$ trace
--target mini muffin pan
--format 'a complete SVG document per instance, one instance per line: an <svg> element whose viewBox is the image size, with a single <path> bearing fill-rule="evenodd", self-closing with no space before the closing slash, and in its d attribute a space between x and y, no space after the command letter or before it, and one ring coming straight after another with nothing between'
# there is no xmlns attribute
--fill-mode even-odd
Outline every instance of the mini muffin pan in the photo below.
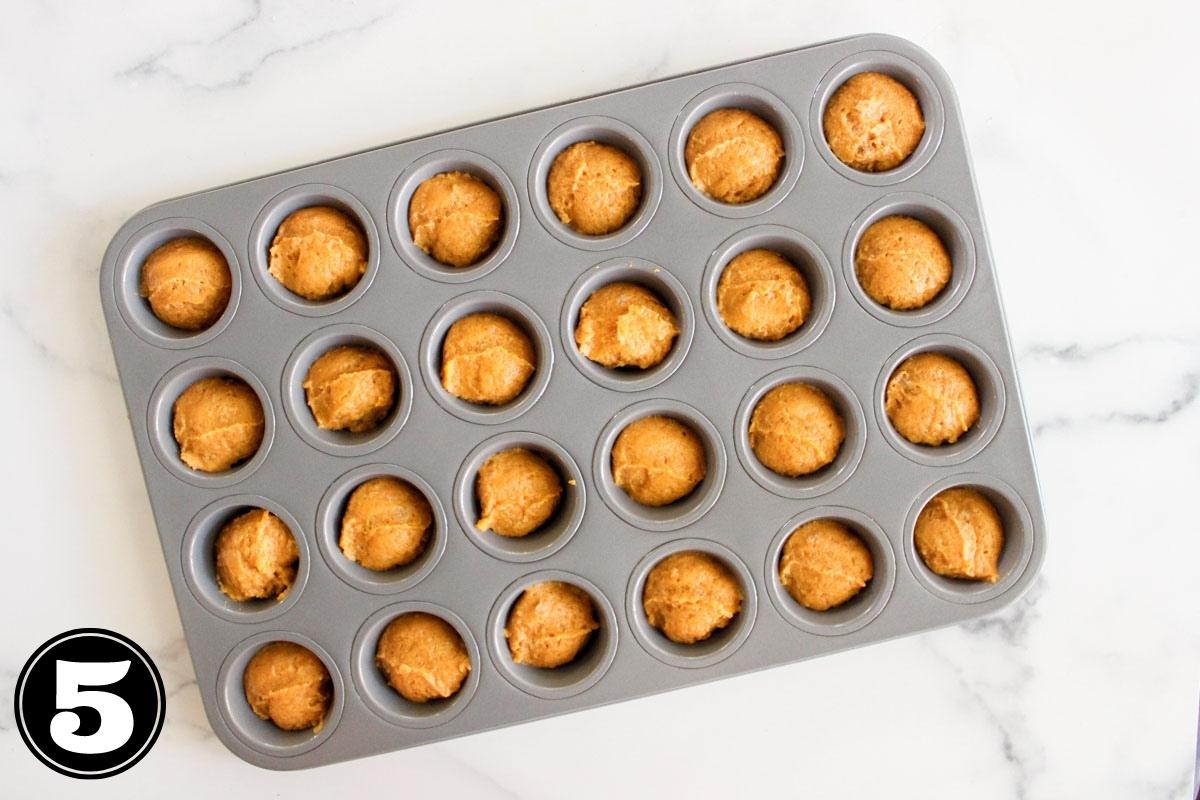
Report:
<svg viewBox="0 0 1200 800"><path fill-rule="evenodd" d="M990 614L1015 600L1031 583L1045 552L1044 522L1028 430L958 106L945 72L922 50L898 38L871 34L773 55L452 130L167 201L140 212L119 230L103 258L101 295L139 456L206 712L218 737L239 757L274 770L302 768L418 745L788 663ZM846 167L829 151L820 128L824 104L845 78L868 69L893 75L917 95L928 126L916 153L893 171L867 175ZM732 106L753 110L778 128L788 152L776 185L758 200L737 207L718 204L691 187L682 156L688 130L707 111ZM890 212L917 216L936 229L954 258L954 278L938 299L920 311L900 314L875 305L857 285L852 260L857 239L869 223ZM267 251L278 223L292 210L330 204L355 218L370 245L366 275L348 294L323 304L292 296L267 271ZM848 431L838 460L814 476L789 480L762 468L750 450L745 429L756 398L789 379L821 386L842 412ZM505 233L481 264L459 270L439 264L411 244L406 205L419 181L445 170L468 170L496 189L504 203ZM549 208L544 185L550 161L570 143L591 139L618 145L639 163L643 177L642 207L624 228L606 237L582 237L563 226ZM946 352L966 365L980 389L981 419L956 445L916 448L894 433L883 410L883 385L900 359L925 349ZM267 421L258 454L226 473L205 476L182 465L171 431L172 403L193 380L218 373L239 376L258 393ZM525 393L504 407L474 406L447 394L439 380L440 346L449 324L473 310L505 313L529 334L539 358ZM572 337L580 306L590 292L615 279L653 288L679 320L680 334L667 360L644 372L606 370L579 355ZM743 611L726 629L691 647L671 643L647 623L639 601L646 576L657 560L681 549L708 552L725 563L744 589ZM393 573L374 573L346 560L336 543L347 495L363 480L383 475L402 477L427 494L435 520L430 547L418 561ZM715 283L729 258L756 245L782 251L806 274L813 310L804 327L778 343L749 342L726 329L715 307ZM192 335L158 323L136 291L141 263L154 246L179 235L203 235L223 252L234 274L230 306L212 328ZM949 580L929 572L913 547L913 526L923 503L943 487L975 486L996 504L1008 536L995 585ZM707 449L707 477L692 495L663 509L638 506L613 484L608 458L621 427L646 414L667 414L692 426ZM875 576L866 590L842 607L821 614L801 608L779 584L775 567L787 533L816 516L838 518L859 533L874 555ZM300 385L309 364L330 346L372 343L395 365L400 399L380 428L362 434L322 431L314 425ZM439 615L461 633L473 664L468 680L450 700L417 705L392 692L374 665L374 647L387 621L412 609ZM278 513L301 542L296 583L283 601L233 603L215 587L212 542L224 521L253 506ZM241 690L242 670L255 649L272 640L299 641L323 659L333 679L334 704L320 731L284 732L252 715ZM547 579L569 581L591 594L601 628L573 664L551 671L513 664L502 632L508 611L524 586ZM546 457L562 474L565 494L557 516L529 538L509 540L475 530L474 476L490 453L521 445Z"/></svg>

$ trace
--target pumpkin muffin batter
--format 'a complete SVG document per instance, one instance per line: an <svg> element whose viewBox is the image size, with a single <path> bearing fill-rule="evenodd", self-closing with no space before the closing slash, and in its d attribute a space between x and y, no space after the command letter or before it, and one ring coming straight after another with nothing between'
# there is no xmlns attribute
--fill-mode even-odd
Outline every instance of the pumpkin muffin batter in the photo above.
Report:
<svg viewBox="0 0 1200 800"><path fill-rule="evenodd" d="M274 598L283 599L294 583L299 557L299 550L292 532L277 516L263 509L253 509L236 517L225 524L214 541L217 583L220 590L232 600L242 602L250 600Z"/></svg>
<svg viewBox="0 0 1200 800"><path fill-rule="evenodd" d="M383 353L372 347L355 345L334 347L315 360L309 369L303 384L308 405L319 427L328 430L345 430L356 433L368 432L378 426L390 412L394 404L396 379L391 362Z"/></svg>
<svg viewBox="0 0 1200 800"><path fill-rule="evenodd" d="M654 292L638 284L627 282L617 282L599 288L582 304L575 332L575 340L581 354L600 365L610 368L634 367L644 369L656 366L667 357L680 330L673 314Z"/></svg>
<svg viewBox="0 0 1200 800"><path fill-rule="evenodd" d="M954 487L941 492L931 499L918 515L914 533L916 548L924 563L934 572L945 577L994 582L999 578L999 561L1003 551L1005 534L1001 517L993 504L979 490L963 487Z"/></svg>
<svg viewBox="0 0 1200 800"><path fill-rule="evenodd" d="M922 308L939 295L951 278L952 268L950 256L938 235L926 224L911 217L898 215L884 218L870 225L860 238L855 255L856 274L863 289L875 302L896 310L910 310Z"/></svg>
<svg viewBox="0 0 1200 800"><path fill-rule="evenodd" d="M173 435L180 448L180 458L191 469L208 473L222 472L255 454L262 442L265 428L264 412L257 394L242 380L227 376L214 376L199 380L182 392L173 405Z"/></svg>
<svg viewBox="0 0 1200 800"><path fill-rule="evenodd" d="M823 116L824 135L834 155L845 164L857 170L868 172L879 172L893 169L907 160L917 147L925 131L925 122L918 100L906 86L888 75L876 72L864 72L851 77L831 96Z"/></svg>
<svg viewBox="0 0 1200 800"><path fill-rule="evenodd" d="M491 531L503 537L522 537L534 532L547 522L557 510L563 490L562 482L557 471L542 457L524 448L516 447L493 454L479 470L476 480L476 493L482 513L475 527L481 531Z"/></svg>
<svg viewBox="0 0 1200 800"><path fill-rule="evenodd" d="M593 632L599 628L593 602L587 592L576 586L561 581L550 581L532 585L525 589L513 606L504 630L513 662L541 668L555 668L569 663L574 660L589 641Z"/></svg>
<svg viewBox="0 0 1200 800"><path fill-rule="evenodd" d="M716 289L718 311L724 323L741 336L757 341L778 341L801 327L809 315L812 304L806 281L799 269L779 253L764 249L752 249L736 255L723 270Z"/></svg>
<svg viewBox="0 0 1200 800"><path fill-rule="evenodd" d="M536 369L537 359L533 343L521 327L505 316L489 312L469 314L451 325L443 342L441 375L443 386L452 395L469 402L488 405L502 405L513 401L524 389Z"/></svg>
<svg viewBox="0 0 1200 800"><path fill-rule="evenodd" d="M277 231L270 248L268 271L291 292L312 301L328 300L345 293L354 287L366 272L367 246L366 237L352 218L341 210L326 206L314 206L297 210L284 219Z"/></svg>
<svg viewBox="0 0 1200 800"><path fill-rule="evenodd" d="M772 125L748 110L737 108L723 108L711 112L698 121L689 133L685 147L684 157L690 179L697 190L719 202L730 204L743 204L759 198L771 188L780 173L785 153L780 135Z"/></svg>
<svg viewBox="0 0 1200 800"><path fill-rule="evenodd" d="M866 587L873 575L873 558L867 545L843 523L832 519L816 519L802 525L793 531L785 543L778 567L779 578L783 586L798 604L815 611L825 611L846 603Z"/></svg>
<svg viewBox="0 0 1200 800"><path fill-rule="evenodd" d="M154 315L165 324L183 330L196 331L208 328L219 319L228 305L232 288L230 268L220 250L206 238L191 236L173 239L161 245L151 252L142 265L139 281L139 294L147 300Z"/></svg>
<svg viewBox="0 0 1200 800"><path fill-rule="evenodd" d="M655 415L636 420L623 429L613 446L611 459L613 482L639 504L654 507L669 505L689 495L706 476L706 454L701 440L690 427L670 417Z"/></svg>
<svg viewBox="0 0 1200 800"><path fill-rule="evenodd" d="M571 145L557 155L549 171L547 185L549 204L561 222L579 233L587 235L605 235L620 229L636 212L641 200L641 172L637 162L621 149L593 141L583 141Z"/></svg>
<svg viewBox="0 0 1200 800"><path fill-rule="evenodd" d="M503 206L499 194L481 179L469 173L456 171L441 173L423 181L413 193L408 210L408 223L415 245L440 263L459 268L470 266L480 261L492 250L502 233L504 224Z"/></svg>
<svg viewBox="0 0 1200 800"><path fill-rule="evenodd" d="M792 382L776 386L764 395L752 412L748 431L749 443L757 459L770 470L787 477L801 477L815 472L835 461L845 437L844 422L834 403L817 387L804 383Z"/></svg>
<svg viewBox="0 0 1200 800"><path fill-rule="evenodd" d="M743 595L737 578L723 562L708 553L696 551L687 551L669 555L653 567L647 576L643 593L643 606L648 623L674 642L689 645L707 639L716 631L729 625L741 610Z"/></svg>
<svg viewBox="0 0 1200 800"><path fill-rule="evenodd" d="M382 571L411 564L425 552L433 524L433 511L425 495L409 483L392 476L380 476L366 481L354 489L349 498L341 522L339 547L346 557L368 569Z"/></svg>
<svg viewBox="0 0 1200 800"><path fill-rule="evenodd" d="M386 627L379 640L376 652L376 663L385 676L389 685L404 698L415 703L451 698L459 691L471 669L470 657L465 643L454 627L439 617L424 612L413 612L399 615Z"/></svg>
<svg viewBox="0 0 1200 800"><path fill-rule="evenodd" d="M959 362L941 353L925 352L910 357L900 364L888 381L885 394L885 410L895 429L906 439L915 444L937 446L955 442L975 424L980 414L980 405L975 384L970 374Z"/></svg>
<svg viewBox="0 0 1200 800"><path fill-rule="evenodd" d="M264 720L268 720L284 731L314 730L319 731L331 706L333 693L331 677L323 662L307 648L290 641L277 641L264 646L249 660L243 675L243 687L247 701L255 715Z"/></svg>

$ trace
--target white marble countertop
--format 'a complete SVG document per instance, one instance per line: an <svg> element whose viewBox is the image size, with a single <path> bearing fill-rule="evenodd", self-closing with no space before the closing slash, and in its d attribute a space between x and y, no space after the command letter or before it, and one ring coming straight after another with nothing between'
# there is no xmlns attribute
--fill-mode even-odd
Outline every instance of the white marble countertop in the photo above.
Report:
<svg viewBox="0 0 1200 800"><path fill-rule="evenodd" d="M1200 485L1200 264L1185 238L1200 222L1193 139L1200 128L1200 105L1192 95L1197 12L1183 3L1008 5L1003 12L942 0L914 4L722 2L559 4L444 4L223 2L179 4L142 2L118 4L6 3L0 33L0 372L3 376L5 552L0 651L0 796L341 796L350 785L410 797L768 796L930 798L1191 797L1200 660L1200 617L1196 591L1200 538L1193 503ZM121 399L97 295L97 268L106 243L127 216L151 201L443 128L767 52L875 29L907 36L941 59L959 91L1036 441L1051 539L1043 575L1028 596L1006 613L982 622L639 701L305 773L275 774L243 764L215 739L202 712ZM9 698L22 661L51 634L82 625L111 626L147 646L160 665L171 697L160 743L142 763L116 779L79 783L52 773L33 760L17 737Z"/></svg>

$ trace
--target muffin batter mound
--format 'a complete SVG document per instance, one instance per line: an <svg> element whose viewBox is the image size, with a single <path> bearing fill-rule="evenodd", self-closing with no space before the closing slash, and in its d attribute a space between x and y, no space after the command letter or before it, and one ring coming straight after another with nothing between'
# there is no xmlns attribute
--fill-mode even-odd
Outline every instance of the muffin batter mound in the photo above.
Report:
<svg viewBox="0 0 1200 800"><path fill-rule="evenodd" d="M513 401L521 394L536 369L537 359L533 343L521 327L505 316L489 312L480 312L466 316L451 325L443 342L441 376L444 388L451 394L468 402L487 405L503 405Z"/></svg>
<svg viewBox="0 0 1200 800"><path fill-rule="evenodd" d="M381 476L362 482L351 494L341 521L339 547L346 557L370 570L385 571L413 563L424 553L429 541L433 524L433 512L429 501L421 491L409 483L392 476Z"/></svg>
<svg viewBox="0 0 1200 800"><path fill-rule="evenodd" d="M524 448L516 447L499 452L488 458L479 470L476 480L476 493L482 513L475 527L481 531L491 531L503 537L522 537L534 532L544 525L557 511L563 491L562 482L557 471L541 456Z"/></svg>
<svg viewBox="0 0 1200 800"><path fill-rule="evenodd" d="M191 469L208 473L222 472L254 455L262 443L265 427L264 413L256 393L242 380L226 376L214 376L198 380L178 396L173 407L173 435L180 448L180 459Z"/></svg>
<svg viewBox="0 0 1200 800"><path fill-rule="evenodd" d="M714 632L729 625L741 610L743 595L738 580L725 564L710 554L697 551L686 551L669 555L653 567L647 576L643 592L643 606L648 623L674 642L689 645L708 639Z"/></svg>
<svg viewBox="0 0 1200 800"><path fill-rule="evenodd" d="M333 699L332 680L323 662L307 648L289 641L277 641L264 646L249 661L243 675L243 687L247 701L255 715L286 731L312 730L317 733L323 724Z"/></svg>
<svg viewBox="0 0 1200 800"><path fill-rule="evenodd" d="M770 470L786 477L799 477L811 474L832 463L837 457L845 437L844 421L834 404L822 390L809 384L793 382L776 386L764 395L752 411L748 433L750 446L758 460Z"/></svg>
<svg viewBox="0 0 1200 800"><path fill-rule="evenodd" d="M668 355L680 330L672 313L651 290L634 283L617 282L598 288L581 306L575 333L575 340L581 354L600 365L610 368L633 367L645 370L661 363Z"/></svg>
<svg viewBox="0 0 1200 800"><path fill-rule="evenodd" d="M379 640L376 652L376 663L393 689L410 702L421 703L453 697L461 688L471 669L469 652L461 636L449 623L439 617L423 612L412 612L399 615L386 627Z"/></svg>
<svg viewBox="0 0 1200 800"><path fill-rule="evenodd" d="M164 243L151 252L142 265L139 281L139 294L147 300L154 315L165 324L182 330L196 331L208 328L218 320L227 307L232 292L232 278L229 266L220 250L208 240L200 237L181 237Z"/></svg>
<svg viewBox="0 0 1200 800"><path fill-rule="evenodd" d="M236 517L225 524L217 536L214 547L218 588L231 599L240 602L258 599L276 598L282 600L287 594L295 580L299 558L299 549L292 533L284 522L265 509L253 509Z"/></svg>
<svg viewBox="0 0 1200 800"><path fill-rule="evenodd" d="M549 581L528 586L514 604L504 631L513 662L546 669L556 668L572 662L586 645L599 626L591 598L582 588L559 581Z"/></svg>
<svg viewBox="0 0 1200 800"><path fill-rule="evenodd" d="M362 231L350 216L338 209L326 206L314 206L297 210L286 217L277 230L269 251L268 272L293 293L311 301L325 301L343 294L354 287L366 272L367 242Z"/></svg>

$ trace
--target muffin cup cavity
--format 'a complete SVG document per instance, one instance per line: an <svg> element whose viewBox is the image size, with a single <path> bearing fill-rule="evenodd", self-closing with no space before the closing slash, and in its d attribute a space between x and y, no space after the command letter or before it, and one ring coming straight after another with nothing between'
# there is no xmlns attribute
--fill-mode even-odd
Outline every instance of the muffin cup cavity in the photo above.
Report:
<svg viewBox="0 0 1200 800"><path fill-rule="evenodd" d="M852 295L862 308L881 321L891 325L906 327L924 326L942 320L955 309L967 294L974 279L976 264L974 240L964 220L949 205L931 196L909 192L887 195L865 209L851 225L842 251L842 264L845 281ZM866 293L859 280L856 265L856 253L863 234L875 223L892 216L909 216L929 226L943 243L950 257L952 270L949 282L935 298L922 308L910 310L894 310L877 302Z"/></svg>
<svg viewBox="0 0 1200 800"><path fill-rule="evenodd" d="M210 612L227 621L239 623L257 623L276 618L295 606L307 582L310 571L310 555L307 538L297 519L278 503L261 495L243 494L223 498L210 504L197 513L184 534L181 553L184 579L196 600ZM237 516L256 509L263 509L278 517L289 529L299 550L296 578L284 597L239 601L232 599L221 590L217 581L215 543L223 527Z"/></svg>
<svg viewBox="0 0 1200 800"><path fill-rule="evenodd" d="M920 584L932 594L944 600L966 604L980 603L994 599L1010 591L1021 578L1031 561L1037 535L1031 513L1021 496L1011 485L992 475L977 473L963 473L946 477L930 486L916 498L905 521L903 550L910 570ZM971 488L979 491L993 504L1000 516L1004 527L1004 545L999 564L999 578L995 583L944 577L933 572L925 563L916 549L914 532L918 516L932 498L944 490L955 487Z"/></svg>
<svg viewBox="0 0 1200 800"><path fill-rule="evenodd" d="M611 249L629 243L646 228L658 207L662 195L663 172L653 148L647 139L630 125L610 117L590 116L575 119L562 124L549 133L534 153L528 176L528 192L535 215L546 230L563 243L582 250L599 251ZM636 161L641 172L642 194L640 205L631 218L618 230L605 235L591 236L579 233L561 222L549 203L547 185L550 170L557 156L572 145L583 141L592 141L618 148Z"/></svg>
<svg viewBox="0 0 1200 800"><path fill-rule="evenodd" d="M595 584L575 574L558 570L547 570L526 575L506 587L492 607L487 624L487 642L490 655L499 672L515 687L535 697L551 700L575 696L592 687L604 676L616 656L618 639L618 621L613 605ZM558 581L570 584L586 592L591 599L600 626L574 660L560 667L547 669L514 663L504 631L513 606L525 589L532 585L549 581Z"/></svg>
<svg viewBox="0 0 1200 800"><path fill-rule="evenodd" d="M450 610L428 602L410 601L387 606L370 616L358 631L352 647L350 671L354 685L364 703L377 715L389 723L410 728L429 728L444 724L460 714L472 700L479 685L481 666L480 652L476 639L463 619ZM408 700L388 684L386 677L375 661L380 637L391 622L402 615L410 613L426 613L445 621L458 633L467 648L471 668L459 690L452 697L419 703Z"/></svg>
<svg viewBox="0 0 1200 800"><path fill-rule="evenodd" d="M783 200L795 185L804 163L804 139L799 121L788 105L775 95L761 87L745 83L729 83L716 86L694 97L683 108L672 125L668 151L671 170L679 187L690 200L703 210L728 218L747 218L766 212ZM728 204L712 199L695 188L691 180L684 156L688 137L694 125L709 113L722 108L740 108L754 113L773 126L781 137L785 151L783 167L773 186L761 197L743 204Z"/></svg>
<svg viewBox="0 0 1200 800"><path fill-rule="evenodd" d="M494 291L478 291L463 295L448 302L439 309L425 329L421 340L420 370L428 391L442 408L456 417L471 423L492 425L512 421L526 412L537 402L549 384L554 358L552 339L546 325L531 307L512 296ZM469 402L452 395L443 385L441 375L443 342L450 327L459 320L472 314L485 312L502 315L519 326L533 344L537 361L535 371L521 393L509 403L494 406Z"/></svg>
<svg viewBox="0 0 1200 800"><path fill-rule="evenodd" d="M586 493L584 476L576 461L564 447L545 436L530 432L510 432L495 436L483 442L467 455L455 479L453 505L459 524L469 540L486 553L502 560L520 563L533 562L550 556L564 548L580 527L585 511ZM476 523L481 515L476 490L476 480L481 467L495 454L513 448L524 448L546 460L558 473L563 489L557 510L539 529L523 537L505 537L490 531L477 530Z"/></svg>
<svg viewBox="0 0 1200 800"><path fill-rule="evenodd" d="M848 179L867 186L878 187L897 184L912 177L922 170L934 156L943 137L946 115L944 101L936 84L924 67L907 57L892 51L879 50L857 53L844 59L833 66L818 84L810 107L809 124L816 149L831 168ZM858 170L844 163L832 152L825 138L823 120L826 106L833 95L847 79L862 72L878 72L892 77L910 90L919 102L925 124L925 133L916 149L903 163L891 170L873 173Z"/></svg>
<svg viewBox="0 0 1200 800"><path fill-rule="evenodd" d="M669 665L684 668L698 668L709 667L726 659L735 653L750 635L756 618L758 605L757 593L752 574L741 559L725 546L705 539L687 538L671 541L652 550L635 566L627 588L626 615L635 638L645 651L655 658ZM737 577L743 598L741 610L727 626L716 631L707 639L690 645L673 642L650 624L646 617L643 602L645 584L650 571L666 557L676 553L690 551L705 553L719 560Z"/></svg>
<svg viewBox="0 0 1200 800"><path fill-rule="evenodd" d="M702 279L702 302L705 314L711 328L724 343L739 354L756 358L775 359L794 355L815 342L825 329L832 315L836 297L836 289L833 270L828 259L814 241L795 230L777 225L761 225L741 231L720 244L708 261ZM765 249L780 253L798 269L804 277L811 299L811 308L808 318L796 331L777 341L759 341L742 336L731 329L721 317L717 303L717 288L725 268L738 255L754 249Z"/></svg>
<svg viewBox="0 0 1200 800"><path fill-rule="evenodd" d="M376 594L389 594L402 592L412 588L431 574L445 552L449 528L443 505L432 486L415 472L397 465L380 463L364 465L347 472L334 481L321 499L317 511L317 543L326 563L337 576L354 588ZM344 554L339 545L342 521L351 493L366 481L380 477L392 477L410 484L425 497L432 511L432 529L424 551L411 563L384 571L368 569L352 560Z"/></svg>
<svg viewBox="0 0 1200 800"><path fill-rule="evenodd" d="M850 386L832 373L815 367L799 366L786 368L770 373L752 385L742 399L735 416L734 440L738 457L747 473L762 487L780 496L793 499L808 499L828 493L847 481L858 467L866 446L866 418L861 404ZM845 437L833 462L809 475L793 477L778 474L761 463L750 444L749 428L754 409L771 389L786 383L802 383L816 387L827 395L841 415L845 429Z"/></svg>
<svg viewBox="0 0 1200 800"><path fill-rule="evenodd" d="M135 334L150 344L167 349L185 349L199 346L211 341L227 327L235 314L241 297L242 275L236 253L228 240L209 224L197 219L176 217L159 220L143 227L131 236L117 257L113 276L116 305L124 321ZM158 319L146 299L139 294L142 265L154 250L172 240L185 237L199 237L213 244L225 259L231 278L230 296L224 311L212 325L202 330L192 331L176 328Z"/></svg>
<svg viewBox="0 0 1200 800"><path fill-rule="evenodd" d="M319 329L303 339L292 353L284 367L281 385L281 395L286 416L297 434L314 448L333 455L349 457L365 455L378 449L393 439L407 421L413 403L413 382L406 359L394 343L376 330L357 324L338 324ZM341 346L355 346L371 348L384 354L392 366L396 385L392 408L384 419L372 430L357 433L346 430L329 430L319 427L308 404L304 383L312 364L328 351Z"/></svg>
<svg viewBox="0 0 1200 800"><path fill-rule="evenodd" d="M266 459L274 438L275 422L273 407L266 388L254 374L237 362L222 357L200 357L179 364L164 375L151 395L147 413L147 435L152 449L163 467L180 479L202 488L224 488L240 482L256 471ZM191 469L180 459L179 446L174 437L173 428L174 405L179 396L189 387L199 380L211 377L230 377L242 380L254 391L261 405L264 417L264 431L262 441L254 455L226 471L215 473L207 473Z"/></svg>
<svg viewBox="0 0 1200 800"><path fill-rule="evenodd" d="M395 248L408 266L424 277L446 283L463 283L479 279L496 269L507 259L516 242L520 220L520 205L514 184L499 165L485 156L467 150L449 149L428 154L407 166L394 185L389 196L387 217L389 234ZM503 232L491 251L475 264L460 268L438 262L414 243L408 220L409 207L413 194L422 182L436 175L448 172L465 172L483 181L500 196L503 210Z"/></svg>
<svg viewBox="0 0 1200 800"><path fill-rule="evenodd" d="M867 515L851 508L828 506L808 509L787 521L774 536L768 549L765 567L765 579L769 597L776 609L789 623L806 632L821 635L843 635L862 629L880 614L890 598L896 580L896 560L889 540L877 523ZM779 566L784 546L794 531L803 524L820 519L831 519L846 525L870 549L873 565L873 575L865 588L847 602L825 611L815 611L802 605L793 598L780 579Z"/></svg>
<svg viewBox="0 0 1200 800"><path fill-rule="evenodd" d="M252 750L267 756L286 758L309 752L322 744L334 733L340 721L345 705L345 686L337 664L327 651L307 636L287 631L265 631L257 634L238 644L226 658L218 672L216 697L218 709L222 720L241 743ZM285 731L255 715L246 699L243 684L244 671L252 658L263 646L278 641L293 642L307 648L322 661L330 676L333 694L332 702L320 730Z"/></svg>
<svg viewBox="0 0 1200 800"><path fill-rule="evenodd" d="M950 334L930 334L909 342L894 353L885 363L877 380L873 405L878 424L889 444L898 452L916 463L928 466L946 466L960 464L977 455L993 438L1003 422L1006 403L1005 385L999 369L983 349L971 342ZM980 415L975 424L954 443L935 446L915 444L907 440L896 430L886 412L885 404L887 383L900 364L910 356L924 352L942 353L960 363L969 373L975 385L980 405Z"/></svg>
<svg viewBox="0 0 1200 800"><path fill-rule="evenodd" d="M291 312L310 317L326 316L345 310L366 293L378 272L380 261L380 238L374 221L365 205L349 192L336 186L314 183L297 186L281 192L270 199L255 220L251 228L248 248L251 270L261 290L277 306ZM269 272L269 250L280 225L290 214L301 209L318 206L332 207L348 215L358 226L366 238L368 247L366 270L357 283L342 295L325 300L310 300L293 293Z"/></svg>
<svg viewBox="0 0 1200 800"><path fill-rule="evenodd" d="M691 346L695 328L694 311L687 291L677 278L663 267L639 258L615 258L596 265L584 272L569 289L560 320L560 334L564 350L573 364L588 378L601 387L618 391L633 392L648 389L665 381L681 366ZM679 333L664 361L650 368L608 368L587 358L579 350L575 338L581 308L596 290L613 283L633 283L651 290L674 315Z"/></svg>
<svg viewBox="0 0 1200 800"><path fill-rule="evenodd" d="M624 521L644 530L659 532L676 530L692 524L702 518L715 504L723 488L727 471L727 455L718 430L700 411L684 403L668 399L650 399L627 407L610 419L601 432L594 451L592 468L594 483L607 506ZM706 476L690 494L671 504L657 507L647 506L637 502L615 483L612 473L612 451L617 438L628 425L640 419L657 415L674 419L690 428L700 439L705 451Z"/></svg>

